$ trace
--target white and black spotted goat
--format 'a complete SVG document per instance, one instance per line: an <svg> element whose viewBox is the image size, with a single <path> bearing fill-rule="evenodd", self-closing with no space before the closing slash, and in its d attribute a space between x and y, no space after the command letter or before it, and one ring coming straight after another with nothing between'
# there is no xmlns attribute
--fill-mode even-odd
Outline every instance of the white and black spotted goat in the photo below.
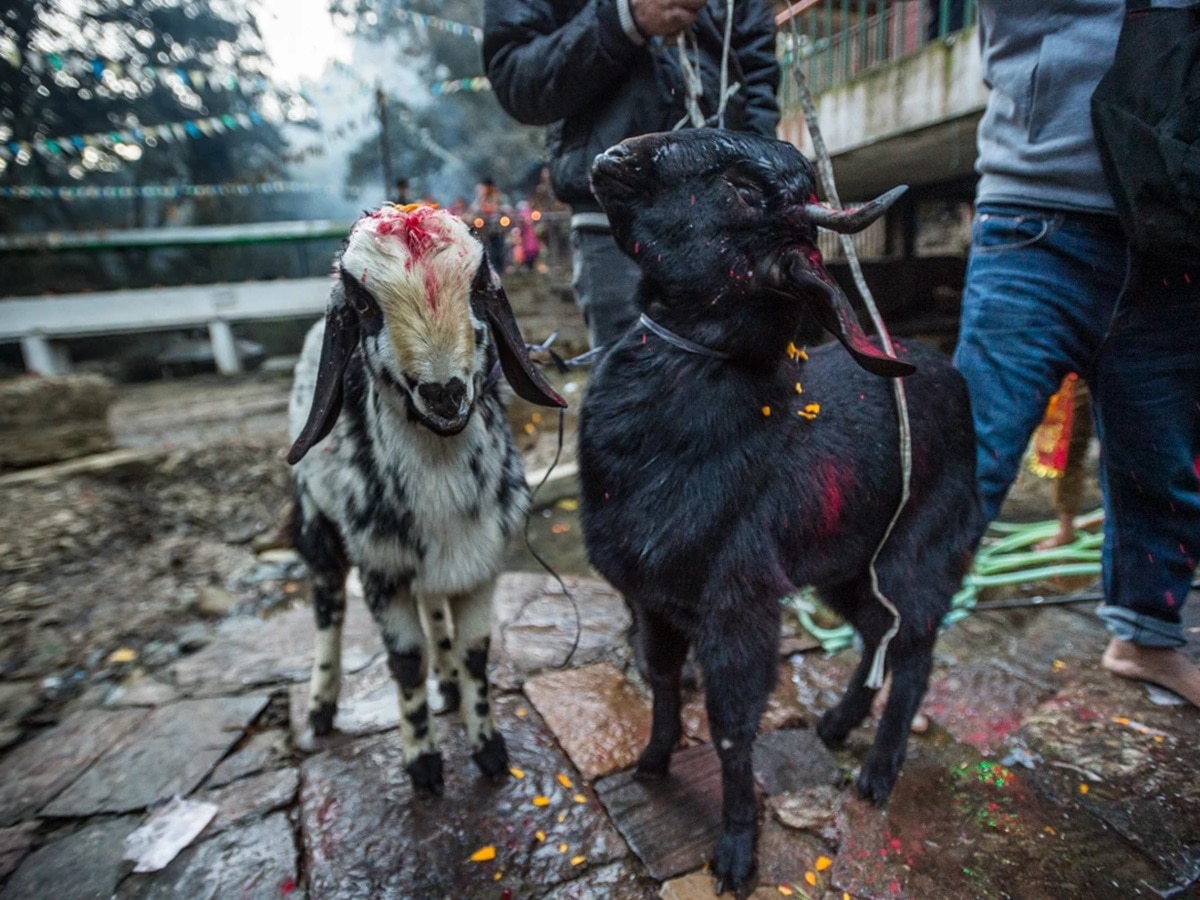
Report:
<svg viewBox="0 0 1200 900"><path fill-rule="evenodd" d="M426 677L431 659L447 704L461 706L477 766L491 777L507 769L506 746L491 717L486 673L492 591L510 538L526 513L528 495L521 461L512 439L498 384L501 369L518 394L540 405L565 406L530 361L505 294L478 242L458 218L434 207L385 207L356 222L337 266L326 318L310 331L298 366L289 409L296 501L294 544L310 568L317 631L308 720L315 735L331 732L337 704L346 579L350 565L358 566L366 601L381 630L391 672L399 688L404 759L415 788L437 793L443 785L442 762L426 697Z"/></svg>

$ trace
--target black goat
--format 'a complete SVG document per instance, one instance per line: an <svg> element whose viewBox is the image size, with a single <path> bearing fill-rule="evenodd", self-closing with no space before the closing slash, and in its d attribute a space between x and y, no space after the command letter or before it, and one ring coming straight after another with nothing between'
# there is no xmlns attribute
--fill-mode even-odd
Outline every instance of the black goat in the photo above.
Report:
<svg viewBox="0 0 1200 900"><path fill-rule="evenodd" d="M971 558L981 515L975 485L975 443L965 384L944 356L918 344L902 345L893 360L864 335L846 298L821 264L816 225L858 231L885 210L891 195L856 211L837 212L816 203L812 166L793 145L749 134L703 129L629 139L596 158L591 181L620 246L642 266L641 319L606 355L589 380L581 410L579 446L584 536L589 558L634 608L654 696L651 737L636 766L641 777L664 777L680 735L680 669L690 644L703 671L711 732L722 766L723 822L713 864L719 890L746 891L755 870L757 812L751 768L752 741L776 677L781 598L807 584L857 628L864 643L863 657L841 702L823 716L817 732L826 744L839 744L868 714L875 690L867 686L873 655L894 619L872 592L869 567L901 497L902 468L892 381L884 376L905 376L912 431L911 497L875 563L880 589L900 611L899 629L885 649L892 690L856 787L864 798L881 803L892 789L903 760L911 721L926 690L936 632ZM792 342L811 316L842 341L804 352Z"/></svg>
<svg viewBox="0 0 1200 900"><path fill-rule="evenodd" d="M462 705L475 762L485 775L498 775L508 767L505 745L489 711L487 672L492 591L510 538L523 518L530 496L503 406L498 378L501 367L516 391L538 405L566 405L531 363L504 292L479 243L455 215L430 207L387 206L358 220L339 260L326 318L311 329L297 369L289 412L296 495L296 548L310 567L317 630L309 713L309 725L317 736L332 730L340 685L340 659L346 576L351 565L359 568L366 602L379 625L399 692L404 759L415 788L436 793L443 788L442 762L426 698L426 678L431 659L449 706Z"/></svg>

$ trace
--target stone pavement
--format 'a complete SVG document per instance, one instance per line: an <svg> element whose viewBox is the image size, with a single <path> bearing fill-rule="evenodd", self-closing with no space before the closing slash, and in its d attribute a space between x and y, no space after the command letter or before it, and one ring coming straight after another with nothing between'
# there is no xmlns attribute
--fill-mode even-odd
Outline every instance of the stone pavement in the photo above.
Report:
<svg viewBox="0 0 1200 900"><path fill-rule="evenodd" d="M0 764L0 898L274 897L353 898L696 898L713 896L704 867L718 826L719 774L699 696L685 708L685 740L664 783L640 784L628 772L647 735L650 704L623 642L628 616L619 598L599 580L567 579L580 620L578 648L564 667L576 630L575 606L547 575L508 574L497 592L494 639L495 709L510 750L512 775L495 784L477 776L456 715L437 719L448 771L443 797L414 798L402 767L396 725L399 712L375 630L357 596L349 604L342 702L335 737L312 745L302 735L312 626L307 606L266 619L228 619L204 647L153 675L135 676L10 751ZM838 695L857 657L853 650L827 655L801 634L783 644L780 677L754 757L763 806L758 898L1056 898L1200 896L1200 715L1158 692L1108 676L1095 665L1107 638L1086 605L976 613L945 633L925 709L933 723L927 733L913 736L905 769L886 809L864 806L847 786L872 737L869 722L835 755L816 741L812 725ZM125 839L174 796L190 799L204 829L161 871L135 874L122 858ZM1192 655L1200 655L1200 596L1188 608Z"/></svg>

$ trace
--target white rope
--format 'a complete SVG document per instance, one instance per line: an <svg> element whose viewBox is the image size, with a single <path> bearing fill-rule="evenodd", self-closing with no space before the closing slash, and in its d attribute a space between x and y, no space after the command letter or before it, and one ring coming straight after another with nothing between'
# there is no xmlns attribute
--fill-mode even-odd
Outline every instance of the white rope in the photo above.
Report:
<svg viewBox="0 0 1200 900"><path fill-rule="evenodd" d="M703 95L703 86L700 73L699 56L694 34L689 31L680 33L676 38L684 81L686 115L671 130L677 130L689 124L693 127L705 127L706 121L701 110L700 99ZM728 84L734 8L734 0L727 0L720 74L719 98L716 118L718 127L725 128L724 117L727 101L742 87L741 83ZM688 56L688 38L696 58L696 65L692 64Z"/></svg>
<svg viewBox="0 0 1200 900"><path fill-rule="evenodd" d="M684 80L687 115L672 130L677 130L687 124L697 128L704 127L705 121L699 101L703 94L703 86L700 74L698 51L694 35L689 31L679 32L676 39L679 54L680 66ZM688 48L689 38L693 49L696 50L697 62L694 67L688 56Z"/></svg>
<svg viewBox="0 0 1200 900"><path fill-rule="evenodd" d="M883 683L887 647L898 632L901 619L899 611L880 589L876 567L876 561L909 499L912 462L911 433L905 389L902 379L894 378L893 389L897 407L902 475L902 488L900 501L870 561L869 572L872 590L876 599L893 617L892 625L885 633L876 649L866 681L866 687L879 690ZM842 207L837 192L828 150L821 135L816 108L805 77L798 64L794 62L791 69L799 89L799 94L807 126L816 152L817 170L827 201L836 208ZM840 240L857 286L888 355L895 356L889 333L865 281L850 235L840 234ZM791 22L794 40L798 40L794 17Z"/></svg>
<svg viewBox="0 0 1200 900"><path fill-rule="evenodd" d="M724 113L727 101L731 93L728 86L728 65L731 48L731 40L734 9L734 0L727 0L726 13L723 41L723 49L720 74L720 93L717 117L718 127L724 128Z"/></svg>

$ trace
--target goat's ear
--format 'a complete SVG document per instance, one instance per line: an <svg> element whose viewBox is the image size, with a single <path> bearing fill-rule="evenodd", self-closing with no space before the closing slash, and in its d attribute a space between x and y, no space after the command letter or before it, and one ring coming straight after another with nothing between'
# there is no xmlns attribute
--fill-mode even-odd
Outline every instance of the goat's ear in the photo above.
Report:
<svg viewBox="0 0 1200 900"><path fill-rule="evenodd" d="M317 374L315 391L307 421L288 453L287 462L292 465L298 463L314 445L323 439L333 428L343 404L343 384L345 368L359 341L359 321L346 295L356 288L363 290L341 270L341 283L334 283L332 301L326 315L324 339Z"/></svg>
<svg viewBox="0 0 1200 900"><path fill-rule="evenodd" d="M810 299L810 308L821 325L838 339L861 367L873 374L886 377L906 376L916 371L913 365L888 355L869 341L848 299L820 262L800 252L793 252L788 255L784 268L793 285L798 288L818 288L822 296ZM811 298L812 291L805 291Z"/></svg>
<svg viewBox="0 0 1200 900"><path fill-rule="evenodd" d="M530 358L504 289L498 277L492 270L485 253L474 277L470 301L477 317L487 322L497 349L501 367L507 380L518 395L536 405L565 408L568 404L551 386Z"/></svg>

